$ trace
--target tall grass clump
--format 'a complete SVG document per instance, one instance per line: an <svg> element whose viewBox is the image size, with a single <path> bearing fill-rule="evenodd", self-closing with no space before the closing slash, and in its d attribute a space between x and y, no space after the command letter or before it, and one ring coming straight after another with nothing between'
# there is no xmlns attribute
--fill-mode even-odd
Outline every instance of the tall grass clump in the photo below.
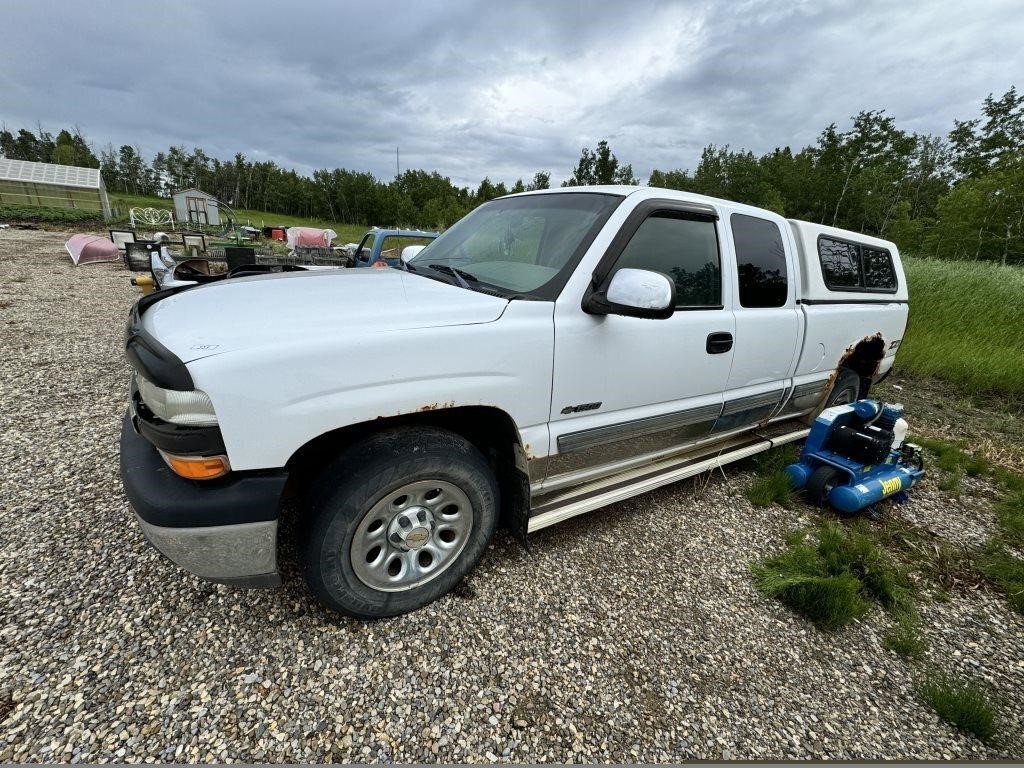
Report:
<svg viewBox="0 0 1024 768"><path fill-rule="evenodd" d="M1024 489L1018 489L1007 491L996 504L995 509L1003 538L1009 543L1017 548L1024 549Z"/></svg>
<svg viewBox="0 0 1024 768"><path fill-rule="evenodd" d="M928 643L919 630L914 621L908 620L901 621L883 637L882 645L886 649L906 658L919 659L923 657L928 648Z"/></svg>
<svg viewBox="0 0 1024 768"><path fill-rule="evenodd" d="M791 444L762 453L755 461L755 470L757 477L745 493L753 505L765 507L775 502L786 508L791 508L795 495L792 483L785 471L787 465L796 462L800 452Z"/></svg>
<svg viewBox="0 0 1024 768"><path fill-rule="evenodd" d="M933 708L941 719L968 733L972 734L984 742L991 742L997 733L996 707L990 702L984 689L975 683L962 681L941 673L931 672L919 685L919 694L924 701Z"/></svg>
<svg viewBox="0 0 1024 768"><path fill-rule="evenodd" d="M977 563L978 570L1004 595L1012 608L1019 613L1024 613L1024 561L1012 553L1000 543L995 541L990 541L984 551L978 556Z"/></svg>
<svg viewBox="0 0 1024 768"><path fill-rule="evenodd" d="M874 601L902 617L914 613L908 578L875 543L870 536L854 528L848 529L833 523L821 523L812 537L807 531L796 531L788 537L786 550L751 566L756 584L765 595L779 600L823 629L837 629L866 614Z"/></svg>
<svg viewBox="0 0 1024 768"><path fill-rule="evenodd" d="M910 322L897 359L897 366L911 374L937 376L976 392L1024 394L1024 322L1024 269L985 262L908 258L903 259L910 293Z"/></svg>

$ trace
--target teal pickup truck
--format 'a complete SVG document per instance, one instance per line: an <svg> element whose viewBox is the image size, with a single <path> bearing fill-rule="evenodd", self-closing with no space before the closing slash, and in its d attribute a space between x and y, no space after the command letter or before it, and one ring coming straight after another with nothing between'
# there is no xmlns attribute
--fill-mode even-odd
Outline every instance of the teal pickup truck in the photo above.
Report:
<svg viewBox="0 0 1024 768"><path fill-rule="evenodd" d="M402 250L409 246L425 246L438 237L440 233L431 231L373 228L364 235L353 254L353 267L371 267L380 262L386 262L390 267L398 266Z"/></svg>

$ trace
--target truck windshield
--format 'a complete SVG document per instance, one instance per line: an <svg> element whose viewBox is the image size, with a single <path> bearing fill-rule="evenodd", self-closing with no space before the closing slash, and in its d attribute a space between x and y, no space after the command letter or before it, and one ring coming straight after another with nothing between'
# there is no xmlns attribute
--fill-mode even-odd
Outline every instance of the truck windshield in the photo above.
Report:
<svg viewBox="0 0 1024 768"><path fill-rule="evenodd" d="M481 206L459 221L412 259L414 267L437 265L454 268L475 277L479 282L510 292L550 300L555 298L579 259L622 198L617 195L583 192L532 195L494 200Z"/></svg>

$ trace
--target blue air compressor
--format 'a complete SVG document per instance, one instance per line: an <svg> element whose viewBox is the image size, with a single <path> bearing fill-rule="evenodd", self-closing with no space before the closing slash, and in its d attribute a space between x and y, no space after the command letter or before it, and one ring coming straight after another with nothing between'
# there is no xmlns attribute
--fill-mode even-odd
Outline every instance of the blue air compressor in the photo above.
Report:
<svg viewBox="0 0 1024 768"><path fill-rule="evenodd" d="M907 429L902 406L865 399L850 404L838 405L824 410L816 419L807 438L798 463L787 466L786 471L795 488L804 489L808 501L819 506L830 505L842 513L851 514L889 497L899 498L924 475L923 460L920 447L904 441Z"/></svg>

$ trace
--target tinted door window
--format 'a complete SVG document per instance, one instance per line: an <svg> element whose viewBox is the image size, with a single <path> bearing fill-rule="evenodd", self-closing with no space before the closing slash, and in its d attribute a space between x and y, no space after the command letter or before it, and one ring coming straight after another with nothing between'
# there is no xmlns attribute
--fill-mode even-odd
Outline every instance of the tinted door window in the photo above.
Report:
<svg viewBox="0 0 1024 768"><path fill-rule="evenodd" d="M859 252L857 246L851 243L821 237L818 244L820 261L826 286L830 289L855 288L861 288Z"/></svg>
<svg viewBox="0 0 1024 768"><path fill-rule="evenodd" d="M740 304L744 307L781 307L788 299L786 255L779 227L771 221L743 214L733 214L730 220L735 245L738 270Z"/></svg>
<svg viewBox="0 0 1024 768"><path fill-rule="evenodd" d="M644 221L624 248L616 264L616 269L627 267L657 271L665 274L675 281L677 294L677 308L721 307L721 273L715 222L684 217L672 212L657 212Z"/></svg>
<svg viewBox="0 0 1024 768"><path fill-rule="evenodd" d="M862 255L864 279L864 287L869 289L882 290L895 290L897 283L895 272L890 253L885 250L862 246Z"/></svg>

